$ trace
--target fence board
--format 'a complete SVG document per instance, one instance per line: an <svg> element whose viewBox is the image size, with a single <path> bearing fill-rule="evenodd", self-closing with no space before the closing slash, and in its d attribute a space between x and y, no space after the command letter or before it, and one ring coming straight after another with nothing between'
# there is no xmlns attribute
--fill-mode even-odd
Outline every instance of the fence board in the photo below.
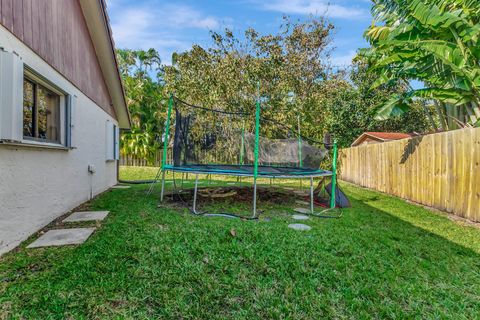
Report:
<svg viewBox="0 0 480 320"><path fill-rule="evenodd" d="M146 159L136 157L131 155L127 155L121 154L119 164L122 166L138 166L143 167L147 166L160 167L162 163L163 154L163 150L161 149L156 152L156 153L152 162L149 163ZM167 163L171 163L173 162L173 158L171 149L168 149L167 154Z"/></svg>
<svg viewBox="0 0 480 320"><path fill-rule="evenodd" d="M480 221L480 128L458 130L383 143L363 145L341 150L341 179L369 188L384 192L461 216L474 221Z"/></svg>

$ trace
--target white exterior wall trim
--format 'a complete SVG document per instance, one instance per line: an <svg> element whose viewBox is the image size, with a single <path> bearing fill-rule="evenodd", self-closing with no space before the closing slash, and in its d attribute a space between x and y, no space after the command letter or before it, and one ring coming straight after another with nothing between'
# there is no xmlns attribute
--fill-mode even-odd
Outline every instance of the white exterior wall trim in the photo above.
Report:
<svg viewBox="0 0 480 320"><path fill-rule="evenodd" d="M119 123L71 83L0 24L0 46L7 51L16 53L26 65L62 90L75 98L72 139L74 140L74 149L35 143L27 144L20 142L0 143L0 255L14 248L31 235L58 217L111 187L117 183L116 161L106 161L105 123L110 122L117 125ZM94 174L88 172L89 165L96 169ZM0 105L0 119L2 116L2 109ZM18 108L22 108L21 102Z"/></svg>

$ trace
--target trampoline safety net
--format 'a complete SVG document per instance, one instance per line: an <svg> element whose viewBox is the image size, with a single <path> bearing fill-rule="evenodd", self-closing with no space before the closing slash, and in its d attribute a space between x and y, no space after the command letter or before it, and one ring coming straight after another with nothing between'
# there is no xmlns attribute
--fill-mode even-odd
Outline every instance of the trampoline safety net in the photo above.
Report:
<svg viewBox="0 0 480 320"><path fill-rule="evenodd" d="M227 110L213 109L191 105L175 98L174 108L175 114L173 141L173 165L177 167L193 165L209 165L213 164L230 165L253 165L255 158L255 112L231 112ZM305 168L314 170L319 169L321 162L328 152L324 147L315 146L298 136L297 131L267 119L261 119L260 128L261 128L258 147L258 162L260 166Z"/></svg>

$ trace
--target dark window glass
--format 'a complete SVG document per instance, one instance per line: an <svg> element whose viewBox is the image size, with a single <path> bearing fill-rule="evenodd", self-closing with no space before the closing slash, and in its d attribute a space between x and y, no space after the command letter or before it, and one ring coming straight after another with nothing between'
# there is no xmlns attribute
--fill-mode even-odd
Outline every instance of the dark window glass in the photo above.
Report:
<svg viewBox="0 0 480 320"><path fill-rule="evenodd" d="M24 137L36 140L50 142L60 142L59 126L60 122L60 96L43 86L25 78L24 81L23 124L24 122L23 131Z"/></svg>
<svg viewBox="0 0 480 320"><path fill-rule="evenodd" d="M47 89L39 85L37 90L38 119L37 121L38 125L38 138L45 140L54 141L58 141L59 134L58 136L59 104L59 96Z"/></svg>
<svg viewBox="0 0 480 320"><path fill-rule="evenodd" d="M34 122L33 115L35 100L35 84L28 80L24 78L23 93L23 135L26 137L35 137L34 128Z"/></svg>

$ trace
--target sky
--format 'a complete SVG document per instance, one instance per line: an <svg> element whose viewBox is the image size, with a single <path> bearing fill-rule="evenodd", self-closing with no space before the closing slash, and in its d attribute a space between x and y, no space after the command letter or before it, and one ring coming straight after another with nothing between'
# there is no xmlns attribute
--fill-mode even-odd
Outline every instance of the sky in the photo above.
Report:
<svg viewBox="0 0 480 320"><path fill-rule="evenodd" d="M370 7L372 3L368 0L226 0L221 1L193 0L107 0L107 6L114 38L117 48L142 49L154 48L159 52L163 63L170 64L172 52L182 52L188 50L194 44L208 46L212 44L209 31L221 31L227 27L239 35L250 26L262 33L276 33L281 22L282 15L286 14L295 19L304 19L311 15L325 15L335 26L332 58L331 63L335 66L345 66L349 65L358 48L368 46L363 37L363 32L371 23Z"/></svg>

